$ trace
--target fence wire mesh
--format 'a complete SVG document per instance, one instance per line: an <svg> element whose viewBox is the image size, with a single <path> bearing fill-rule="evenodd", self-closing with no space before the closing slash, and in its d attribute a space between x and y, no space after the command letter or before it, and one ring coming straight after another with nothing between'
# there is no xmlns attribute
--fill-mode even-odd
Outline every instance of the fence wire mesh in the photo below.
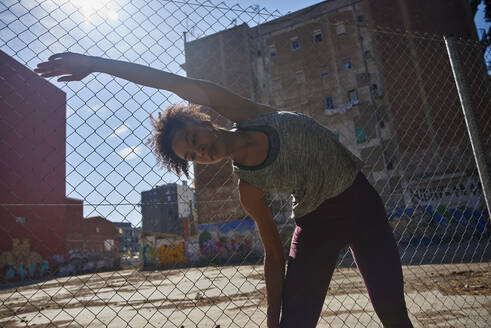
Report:
<svg viewBox="0 0 491 328"><path fill-rule="evenodd" d="M376 26L379 18L367 2L329 1L286 16L255 6L245 8L225 3L177 1L4 1L0 4L1 79L0 84L0 177L0 262L1 282L0 325L6 327L36 326L105 327L258 327L267 325L262 245L255 224L240 207L236 183L229 160L211 166L194 165L189 179L158 167L146 141L152 134L149 116L183 100L170 92L144 87L104 74L91 74L81 82L63 83L40 78L31 70L54 53L69 51L132 62L186 76L210 80L248 98L286 110L306 113L332 130L346 147L365 162L363 171L382 196L397 241L403 265L406 300L411 319L416 327L485 327L490 321L489 218L443 35L410 33ZM342 250L319 321L318 327L380 327L349 249ZM476 41L455 38L486 162L491 163L491 121L489 76L485 60L491 53ZM294 225L290 195L270 194L267 198L287 254ZM232 124L209 109L205 109L217 124L232 128Z"/></svg>

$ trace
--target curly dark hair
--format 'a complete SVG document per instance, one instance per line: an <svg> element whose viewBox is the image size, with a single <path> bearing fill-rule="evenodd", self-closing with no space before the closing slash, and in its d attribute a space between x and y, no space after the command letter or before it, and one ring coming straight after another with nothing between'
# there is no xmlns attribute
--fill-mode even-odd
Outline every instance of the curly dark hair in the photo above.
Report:
<svg viewBox="0 0 491 328"><path fill-rule="evenodd" d="M157 120L151 115L150 117L153 128L153 136L148 139L148 143L156 157L158 163L163 167L174 171L179 175L182 171L189 180L189 163L176 155L171 146L174 137L178 131L186 126L189 122L200 123L210 121L210 117L206 114L200 111L201 106L192 104L188 105L180 104L173 104L166 109L163 114L159 112Z"/></svg>

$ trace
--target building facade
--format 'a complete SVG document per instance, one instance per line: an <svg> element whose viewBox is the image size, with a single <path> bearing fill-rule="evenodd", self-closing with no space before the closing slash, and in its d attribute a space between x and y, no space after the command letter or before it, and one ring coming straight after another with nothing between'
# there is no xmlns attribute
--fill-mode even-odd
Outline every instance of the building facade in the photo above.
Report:
<svg viewBox="0 0 491 328"><path fill-rule="evenodd" d="M193 189L184 182L182 186L174 183L158 186L148 191L141 192L142 220L142 232L154 232L181 235L185 234L187 228L188 222L193 222L192 218L194 209L194 194Z"/></svg>
<svg viewBox="0 0 491 328"><path fill-rule="evenodd" d="M186 61L184 66L188 76L210 80L254 101L269 104L276 108L308 114L334 132L342 143L365 163L363 170L390 207L415 206L411 185L423 178L430 178L443 185L462 184L463 179L472 180L473 163L464 123L444 43L387 33L378 26L386 27L391 31L400 30L423 33L449 34L477 41L477 36L468 3L464 0L437 1L329 0L251 28L245 24L185 43ZM198 205L200 223L233 220L244 216L238 200L236 180L232 175L230 162L224 162L213 165L195 165L196 191L203 203ZM227 127L232 124L208 109L214 120ZM482 66L476 65L474 76L481 76L484 82L487 78ZM477 114L489 113L489 103L476 108ZM475 58L478 64L480 54L476 51ZM482 129L482 133L489 136L489 132ZM476 98L483 97L482 91Z"/></svg>

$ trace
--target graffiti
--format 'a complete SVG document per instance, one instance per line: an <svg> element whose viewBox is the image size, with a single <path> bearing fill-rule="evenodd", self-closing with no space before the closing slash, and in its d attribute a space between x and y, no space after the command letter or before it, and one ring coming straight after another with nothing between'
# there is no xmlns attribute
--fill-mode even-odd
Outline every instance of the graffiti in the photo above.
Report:
<svg viewBox="0 0 491 328"><path fill-rule="evenodd" d="M186 254L187 262L190 263L198 263L200 258L200 251L199 242L197 241L188 241L184 244L186 244Z"/></svg>
<svg viewBox="0 0 491 328"><path fill-rule="evenodd" d="M254 223L251 218L243 220L222 223L201 225L198 227L199 235L199 244L200 260L207 262L216 262L220 263L225 261L232 262L248 260L246 257L255 258L259 255L253 248L252 236L257 236Z"/></svg>
<svg viewBox="0 0 491 328"><path fill-rule="evenodd" d="M142 260L144 266L159 266L161 267L174 265L179 264L183 264L187 262L186 248L185 243L182 241L177 243L167 242L163 243L157 248L151 245L147 244L140 248L140 252Z"/></svg>
<svg viewBox="0 0 491 328"><path fill-rule="evenodd" d="M18 280L22 281L27 278L31 279L41 277L49 274L49 263L47 260L43 260L40 254L30 249L30 241L27 239L22 240L16 239L12 239L12 250L0 254L0 268L2 271L4 279L9 281L14 280Z"/></svg>
<svg viewBox="0 0 491 328"><path fill-rule="evenodd" d="M68 251L68 257L57 270L58 274L64 276L68 275L84 273L101 271L109 269L113 269L118 266L117 259L113 257L113 253L104 253L96 250L78 249L72 249Z"/></svg>
<svg viewBox="0 0 491 328"><path fill-rule="evenodd" d="M141 244L140 251L140 258L144 267L190 266L194 265L219 264L249 261L255 261L261 256L261 252L255 249L255 243L261 245L254 223L251 218L244 220L213 224L207 224L198 226L198 240L194 239L195 237L185 240L179 236L173 236L155 233L149 233L140 239Z"/></svg>
<svg viewBox="0 0 491 328"><path fill-rule="evenodd" d="M437 185L427 184L421 187L417 186L407 188L408 198L408 204L422 204L436 206L454 204L453 206L460 204L479 204L482 197L481 190L481 186L479 182L472 178L468 178L463 181L452 181L444 183L440 182Z"/></svg>
<svg viewBox="0 0 491 328"><path fill-rule="evenodd" d="M233 257L239 257L244 258L251 250L251 244L250 240L241 235L237 235L232 238L226 237L220 237L217 239L210 239L203 241L200 245L200 255L205 259L210 260L214 258L219 259L226 260Z"/></svg>
<svg viewBox="0 0 491 328"><path fill-rule="evenodd" d="M478 209L462 207L458 208L448 208L441 206L434 208L430 205L413 208L407 208L393 211L389 216L389 220L397 240L403 244L412 244L416 245L423 244L439 244L443 242L459 241L475 237L479 237L490 234L489 223L489 216L487 212L483 207Z"/></svg>
<svg viewBox="0 0 491 328"><path fill-rule="evenodd" d="M186 259L185 252L184 242L181 242L177 244L164 244L159 247L157 251L157 254L159 261L160 266L165 266L169 265L186 263Z"/></svg>
<svg viewBox="0 0 491 328"><path fill-rule="evenodd" d="M51 257L51 262L55 264L61 264L65 262L65 255L63 254L56 254Z"/></svg>

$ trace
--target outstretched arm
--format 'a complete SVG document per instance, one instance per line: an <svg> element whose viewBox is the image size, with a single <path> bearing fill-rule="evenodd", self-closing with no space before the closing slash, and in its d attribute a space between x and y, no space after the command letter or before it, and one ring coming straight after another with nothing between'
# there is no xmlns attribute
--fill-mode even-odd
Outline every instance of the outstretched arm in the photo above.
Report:
<svg viewBox="0 0 491 328"><path fill-rule="evenodd" d="M285 269L285 260L283 248L278 231L270 211L266 204L264 191L242 180L239 180L239 186L240 200L242 205L246 211L255 221L258 227L265 252L264 267L264 271L267 295L267 324L268 328L275 328L279 326L279 321L282 298L282 291Z"/></svg>
<svg viewBox="0 0 491 328"><path fill-rule="evenodd" d="M271 107L253 102L209 81L189 78L137 64L115 60L101 58L72 53L60 53L49 57L48 61L39 64L35 71L45 77L61 76L57 81L80 81L91 73L96 72L106 73L141 85L170 91L193 103L210 107L228 119L234 122L239 122L260 114L275 111Z"/></svg>

